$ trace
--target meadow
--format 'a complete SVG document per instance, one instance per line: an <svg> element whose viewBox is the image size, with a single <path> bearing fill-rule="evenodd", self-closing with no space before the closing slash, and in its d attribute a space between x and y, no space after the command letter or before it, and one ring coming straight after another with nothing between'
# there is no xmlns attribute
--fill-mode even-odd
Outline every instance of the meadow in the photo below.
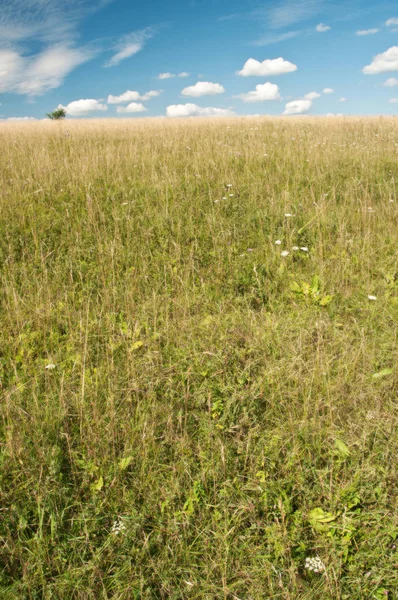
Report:
<svg viewBox="0 0 398 600"><path fill-rule="evenodd" d="M6 600L265 600L392 600L398 598L397 358L398 280L398 118L271 118L181 119L99 120L0 124L0 598Z"/></svg>

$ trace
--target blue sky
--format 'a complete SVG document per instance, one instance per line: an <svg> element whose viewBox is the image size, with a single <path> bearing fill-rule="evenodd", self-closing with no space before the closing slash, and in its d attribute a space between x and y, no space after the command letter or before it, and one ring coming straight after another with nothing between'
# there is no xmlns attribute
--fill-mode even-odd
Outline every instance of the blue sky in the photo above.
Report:
<svg viewBox="0 0 398 600"><path fill-rule="evenodd" d="M395 115L398 111L398 8L396 2L375 3L368 0L270 0L266 2L259 0L149 0L145 3L117 0L0 0L0 118L43 118L45 114L60 105L65 107L70 118L122 117L270 114L310 114Z"/></svg>

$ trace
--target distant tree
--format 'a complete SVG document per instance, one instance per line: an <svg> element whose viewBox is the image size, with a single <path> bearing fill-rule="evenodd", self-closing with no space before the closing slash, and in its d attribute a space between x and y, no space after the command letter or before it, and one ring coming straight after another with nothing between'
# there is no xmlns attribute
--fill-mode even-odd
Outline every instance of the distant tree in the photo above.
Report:
<svg viewBox="0 0 398 600"><path fill-rule="evenodd" d="M64 108L58 107L60 108L58 108L51 112L46 114L47 117L52 120L60 120L65 118L66 116L66 112Z"/></svg>

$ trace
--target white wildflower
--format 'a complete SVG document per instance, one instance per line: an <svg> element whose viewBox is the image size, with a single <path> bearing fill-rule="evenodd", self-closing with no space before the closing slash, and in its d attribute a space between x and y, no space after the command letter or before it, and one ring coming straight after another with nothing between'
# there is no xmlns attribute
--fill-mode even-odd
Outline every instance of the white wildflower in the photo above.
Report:
<svg viewBox="0 0 398 600"><path fill-rule="evenodd" d="M307 557L305 561L305 568L316 573L320 573L324 571L325 571L325 566L321 559L320 560L319 556L314 556L316 557Z"/></svg>
<svg viewBox="0 0 398 600"><path fill-rule="evenodd" d="M290 213L285 213L285 215L283 216L287 217L291 217L294 215Z"/></svg>
<svg viewBox="0 0 398 600"><path fill-rule="evenodd" d="M309 252L308 247L300 247L300 250L304 252L308 252L308 250Z"/></svg>
<svg viewBox="0 0 398 600"><path fill-rule="evenodd" d="M233 194L229 194L229 197L233 197Z"/></svg>
<svg viewBox="0 0 398 600"><path fill-rule="evenodd" d="M281 253L281 257L287 257L289 254L289 252L285 250L286 251L282 251Z"/></svg>
<svg viewBox="0 0 398 600"><path fill-rule="evenodd" d="M276 240L275 243L275 245L281 245L282 244L281 240Z"/></svg>
<svg viewBox="0 0 398 600"><path fill-rule="evenodd" d="M297 246L293 246L292 249L294 251L298 251L299 249L299 247Z"/></svg>
<svg viewBox="0 0 398 600"><path fill-rule="evenodd" d="M226 187L231 188L232 186L232 184L227 184Z"/></svg>
<svg viewBox="0 0 398 600"><path fill-rule="evenodd" d="M376 301L377 299L377 297L373 295L368 295L368 299L372 301Z"/></svg>
<svg viewBox="0 0 398 600"><path fill-rule="evenodd" d="M50 370L54 370L56 367L56 365L51 363L47 365L46 364L45 369Z"/></svg>
<svg viewBox="0 0 398 600"><path fill-rule="evenodd" d="M122 520L120 519L116 519L118 520L115 520L112 526L111 533L115 535L119 535L118 534L126 529L126 527Z"/></svg>

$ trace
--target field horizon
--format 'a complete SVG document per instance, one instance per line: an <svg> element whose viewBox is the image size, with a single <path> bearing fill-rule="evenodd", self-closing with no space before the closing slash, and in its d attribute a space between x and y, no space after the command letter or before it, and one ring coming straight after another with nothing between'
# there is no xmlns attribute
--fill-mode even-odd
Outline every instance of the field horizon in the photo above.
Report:
<svg viewBox="0 0 398 600"><path fill-rule="evenodd" d="M0 123L0 495L0 596L6 600L156 600L396 600L398 587L397 434L398 202L398 119L394 117L236 117L101 119Z"/></svg>

